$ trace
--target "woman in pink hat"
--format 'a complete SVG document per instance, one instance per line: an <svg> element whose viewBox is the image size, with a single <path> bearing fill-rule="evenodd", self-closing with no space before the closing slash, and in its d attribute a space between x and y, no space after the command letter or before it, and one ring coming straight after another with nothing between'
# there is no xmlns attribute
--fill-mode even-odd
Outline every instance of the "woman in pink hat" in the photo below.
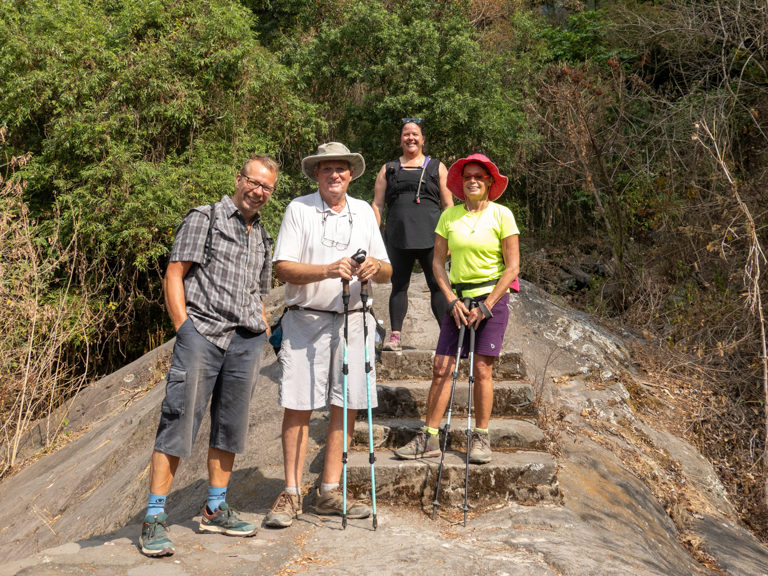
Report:
<svg viewBox="0 0 768 576"><path fill-rule="evenodd" d="M433 270L441 290L449 301L449 312L442 323L434 361L432 382L429 394L425 425L409 443L394 452L397 457L405 459L435 457L441 454L438 438L438 430L449 399L460 325L473 326L476 331L474 355L474 401L475 427L470 439L470 463L485 463L492 460L488 429L493 401L492 368L500 353L509 315L508 304L510 287L517 278L519 271L518 229L512 211L494 202L505 190L508 180L490 159L481 154L473 154L456 162L448 170L447 187L462 202L442 212L436 229ZM466 330L461 356L466 358L469 330ZM450 277L444 268L449 251L451 255ZM470 306L464 304L468 297Z"/></svg>

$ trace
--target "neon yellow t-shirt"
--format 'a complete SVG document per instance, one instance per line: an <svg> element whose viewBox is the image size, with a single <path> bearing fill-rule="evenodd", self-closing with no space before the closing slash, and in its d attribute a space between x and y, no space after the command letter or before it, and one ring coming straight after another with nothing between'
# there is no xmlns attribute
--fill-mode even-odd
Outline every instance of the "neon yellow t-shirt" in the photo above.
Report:
<svg viewBox="0 0 768 576"><path fill-rule="evenodd" d="M442 213L435 232L447 240L451 258L450 279L452 284L464 283L473 284L483 283L500 277L506 268L503 256L502 239L519 233L513 214L508 208L490 201L487 208L479 212L468 212L463 203L447 209ZM472 297L490 293L494 286L463 290L463 297Z"/></svg>

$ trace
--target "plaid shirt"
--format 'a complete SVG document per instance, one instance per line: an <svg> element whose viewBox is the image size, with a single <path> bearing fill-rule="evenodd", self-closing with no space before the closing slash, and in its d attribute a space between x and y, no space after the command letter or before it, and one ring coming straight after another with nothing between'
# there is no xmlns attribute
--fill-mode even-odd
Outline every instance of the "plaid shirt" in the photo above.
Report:
<svg viewBox="0 0 768 576"><path fill-rule="evenodd" d="M187 314L191 317L198 332L215 345L223 349L227 349L236 328L241 327L254 332L264 331L267 327L262 316L262 301L269 292L271 281L271 251L273 240L256 217L249 232L242 216L229 196L224 196L221 201L215 204L216 216L213 228L209 263L205 265L205 245L209 227L210 205L191 209L178 227L170 257L170 261L190 261L195 263L183 280Z"/></svg>

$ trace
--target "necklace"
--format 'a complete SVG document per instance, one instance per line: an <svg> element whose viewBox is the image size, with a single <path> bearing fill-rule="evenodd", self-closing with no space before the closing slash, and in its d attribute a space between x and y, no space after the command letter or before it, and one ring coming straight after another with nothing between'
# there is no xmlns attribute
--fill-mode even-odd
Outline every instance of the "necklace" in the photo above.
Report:
<svg viewBox="0 0 768 576"><path fill-rule="evenodd" d="M467 211L467 213L462 219L464 226L469 230L469 234L473 235L480 224L483 220L485 210L477 212L471 212ZM470 221L474 221L474 224L470 225Z"/></svg>

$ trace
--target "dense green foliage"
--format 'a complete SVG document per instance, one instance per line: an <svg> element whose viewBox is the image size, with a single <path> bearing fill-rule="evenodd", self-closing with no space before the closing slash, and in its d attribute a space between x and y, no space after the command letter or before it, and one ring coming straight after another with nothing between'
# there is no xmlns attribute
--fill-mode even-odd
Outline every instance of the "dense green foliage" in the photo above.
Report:
<svg viewBox="0 0 768 576"><path fill-rule="evenodd" d="M340 20L327 21L318 26L311 40L284 54L287 62L298 68L313 100L325 103L335 128L334 137L351 142L378 165L399 153L398 129L402 117L418 116L423 118L430 151L447 161L465 155L468 150L482 150L511 169L510 152L517 148L526 126L521 89L525 84L515 82L511 73L524 55L509 51L492 55L480 45L478 32L469 22L466 4L459 2L434 3L426 0L383 2L366 0L351 2ZM367 181L372 184L374 169Z"/></svg>
<svg viewBox="0 0 768 576"><path fill-rule="evenodd" d="M768 36L762 1L681 0L618 2L491 0L189 0L181 2L94 0L0 0L0 125L9 128L4 155L32 154L14 177L25 182L24 205L13 204L17 214L29 212L40 257L75 238L81 266L80 289L66 293L74 311L87 308L103 320L100 331L87 330L89 342L99 344L97 370L107 370L142 352L169 334L158 285L176 225L188 209L231 192L235 172L250 152L273 153L284 165L279 187L264 215L274 234L287 201L310 188L299 169L300 159L323 141L336 139L365 154L368 170L353 186L353 193L370 200L377 168L397 155L400 118L424 117L428 152L447 163L470 152L486 152L512 180L502 200L512 206L523 229L523 276L544 283L553 277L533 254L562 251L568 269L577 245L601 266L577 295L570 284L547 284L596 311L653 332L677 350L692 352L729 377L724 383L735 408L766 401L760 395L762 319L754 310L766 283L762 277L768 121ZM53 301L70 272L65 264L50 268L40 289ZM82 356L71 354L76 370ZM753 413L733 417L754 421Z"/></svg>
<svg viewBox="0 0 768 576"><path fill-rule="evenodd" d="M236 171L250 152L263 151L279 156L297 156L313 145L324 123L315 106L300 97L295 75L258 44L252 32L253 15L238 2L133 3L74 1L55 3L37 1L9 3L0 20L0 75L2 79L0 117L10 130L10 142L16 151L31 152L33 157L22 173L27 182L26 199L37 215L47 215L56 201L71 208L62 214L66 230L80 217L79 242L91 259L103 262L103 267L90 282L100 285L105 275L108 279L106 298L118 304L106 328L122 325L129 336L131 328L138 337L112 338L130 342L127 352L132 355L145 349L147 334L163 323L163 312L151 303L159 301L158 278L180 217L191 207L215 200L232 191ZM265 213L269 227L276 232L282 211L279 197ZM287 193L297 186L288 174L280 184ZM133 322L137 310L142 321Z"/></svg>
<svg viewBox="0 0 768 576"><path fill-rule="evenodd" d="M95 253L144 271L166 253L180 215L189 207L216 199L232 190L234 174L248 153L258 150L278 154L298 154L314 143L321 119L295 88L295 77L255 40L251 31L252 13L236 2L133 3L73 1L57 3L25 1L3 15L0 74L4 77L0 113L17 148L34 154L25 174L29 204L45 212L55 197L72 202L87 217L81 233ZM278 208L271 221L274 228L280 217Z"/></svg>

